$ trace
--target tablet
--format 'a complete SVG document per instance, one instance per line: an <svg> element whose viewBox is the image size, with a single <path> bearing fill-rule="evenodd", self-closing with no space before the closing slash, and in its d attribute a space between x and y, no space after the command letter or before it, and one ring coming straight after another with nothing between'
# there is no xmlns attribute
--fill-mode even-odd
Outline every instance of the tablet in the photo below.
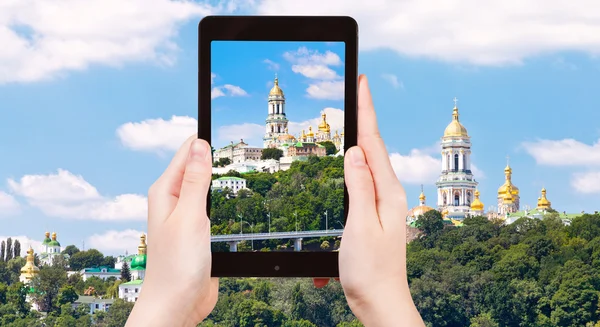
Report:
<svg viewBox="0 0 600 327"><path fill-rule="evenodd" d="M348 17L216 16L202 18L199 27L198 136L210 143L213 150L213 180L208 196L207 209L211 224L212 276L217 277L338 277L338 251L347 215L348 197L344 181L344 152L357 143L357 58L358 28L355 20Z"/></svg>

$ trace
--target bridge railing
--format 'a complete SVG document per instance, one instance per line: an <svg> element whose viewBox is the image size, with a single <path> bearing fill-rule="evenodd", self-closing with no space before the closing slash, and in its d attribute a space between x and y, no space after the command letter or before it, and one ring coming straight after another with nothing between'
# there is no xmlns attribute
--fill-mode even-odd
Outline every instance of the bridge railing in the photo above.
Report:
<svg viewBox="0 0 600 327"><path fill-rule="evenodd" d="M331 230L305 231L278 232L266 233L243 233L215 235L211 236L211 242L222 241L249 240L274 239L297 238L309 238L313 237L334 236L341 236L343 233L343 229L335 229Z"/></svg>

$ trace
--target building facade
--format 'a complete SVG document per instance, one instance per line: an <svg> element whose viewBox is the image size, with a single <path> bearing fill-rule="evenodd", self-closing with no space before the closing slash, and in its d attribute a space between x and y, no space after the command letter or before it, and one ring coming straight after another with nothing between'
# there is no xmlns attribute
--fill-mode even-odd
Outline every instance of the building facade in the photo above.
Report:
<svg viewBox="0 0 600 327"><path fill-rule="evenodd" d="M233 194L237 194L240 189L246 189L246 180L242 178L229 176L225 176L219 178L212 181L212 189L215 190L229 188Z"/></svg>

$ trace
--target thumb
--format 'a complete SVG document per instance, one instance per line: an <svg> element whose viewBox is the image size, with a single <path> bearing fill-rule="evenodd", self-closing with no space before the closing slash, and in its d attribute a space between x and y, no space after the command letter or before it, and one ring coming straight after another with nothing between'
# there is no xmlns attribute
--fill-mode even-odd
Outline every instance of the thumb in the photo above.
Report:
<svg viewBox="0 0 600 327"><path fill-rule="evenodd" d="M209 144L205 140L199 139L195 139L191 144L186 164L180 191L179 200L177 205L178 209L186 211L186 216L197 217L203 213L206 214L206 203L208 191L212 175L212 157Z"/></svg>
<svg viewBox="0 0 600 327"><path fill-rule="evenodd" d="M347 151L346 154L344 169L345 173L345 182L348 190L349 202L349 211L348 220L345 226L357 224L360 225L371 224L370 219L378 219L376 212L375 202L376 202L374 183L370 168L367 163L363 150L359 146L354 146ZM353 220L358 218L358 222Z"/></svg>

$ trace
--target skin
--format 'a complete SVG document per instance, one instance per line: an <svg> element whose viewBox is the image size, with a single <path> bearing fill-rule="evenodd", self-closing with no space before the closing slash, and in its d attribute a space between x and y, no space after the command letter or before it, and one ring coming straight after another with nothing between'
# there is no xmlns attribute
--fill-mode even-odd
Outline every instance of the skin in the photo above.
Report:
<svg viewBox="0 0 600 327"><path fill-rule="evenodd" d="M339 252L340 280L351 310L366 327L393 326L425 326L411 298L406 274L406 231L404 219L407 213L406 195L391 166L385 145L379 134L374 108L366 77L359 76L358 145L348 150L345 156L345 177L348 189L350 208ZM125 326L193 326L205 319L215 306L218 294L218 279L211 277L210 223L206 213L206 197L211 181L212 164L209 144L193 135L183 144L164 173L149 189L148 250L147 273L140 296ZM324 287L329 279L314 279L315 287Z"/></svg>

